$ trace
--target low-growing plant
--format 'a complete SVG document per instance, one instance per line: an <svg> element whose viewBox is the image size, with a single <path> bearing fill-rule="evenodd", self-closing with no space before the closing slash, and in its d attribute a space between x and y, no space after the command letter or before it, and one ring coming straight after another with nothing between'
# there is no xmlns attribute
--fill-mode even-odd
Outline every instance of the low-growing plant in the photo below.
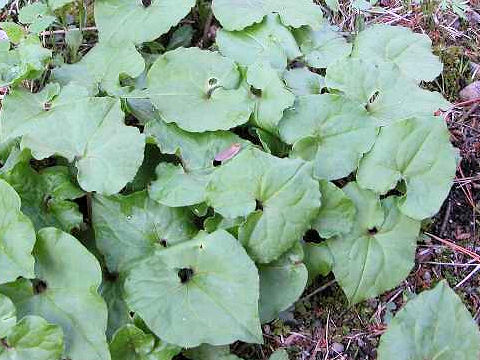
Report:
<svg viewBox="0 0 480 360"><path fill-rule="evenodd" d="M214 0L211 9L220 26L211 48L188 47L195 36L190 23L173 28L195 7L195 0L96 0L93 8L99 42L81 57L81 31L67 30L65 50L44 47L37 35L61 20L71 4L69 0L52 0L28 5L19 10L18 23L0 22L4 35L0 45L0 85L9 89L1 105L0 137L0 359L172 359L182 352L190 359L236 359L227 346L234 342L263 343L261 324L270 322L295 302L314 279L332 272L351 305L379 295L401 284L412 269L422 221L436 215L449 192L455 173L458 155L450 143L447 127L438 110L448 110L449 104L440 94L423 89L420 83L436 79L443 66L431 52L430 39L405 28L374 24L348 40L323 18L321 8L309 0ZM480 332L463 304L444 281L424 292L400 310L381 339L378 359L479 359ZM289 359L285 350L278 350L270 359Z"/></svg>

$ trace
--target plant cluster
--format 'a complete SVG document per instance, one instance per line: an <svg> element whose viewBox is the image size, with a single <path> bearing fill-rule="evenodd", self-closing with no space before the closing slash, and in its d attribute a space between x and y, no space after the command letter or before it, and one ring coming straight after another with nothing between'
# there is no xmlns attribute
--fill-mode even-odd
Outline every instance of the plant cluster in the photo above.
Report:
<svg viewBox="0 0 480 360"><path fill-rule="evenodd" d="M27 5L20 10L18 22L0 22L4 35L0 45L0 81L9 91L1 103L0 128L0 359L172 359L182 352L188 359L236 359L227 346L236 341L263 343L261 324L274 320L280 312L290 307L317 276L332 272L352 305L396 287L411 271L422 221L437 213L452 185L458 159L443 118L433 114L450 106L440 94L423 89L420 82L433 80L443 68L432 52L430 40L405 28L375 25L347 39L323 19L321 8L309 0L213 0L212 13L221 25L213 48L182 47L192 30L182 25L171 31L195 6L195 0L153 0L149 3L127 0L96 0L94 14L99 41L83 58L78 55L80 32L66 33L70 63L60 63L59 55L44 47L37 36L57 20L56 14L70 5L71 0L51 0ZM479 359L480 334L468 311L444 281L407 304L393 319L378 348L379 359ZM288 354L280 349L270 359L288 359ZM170 31L170 43L153 42ZM157 44L161 51L145 51Z"/></svg>

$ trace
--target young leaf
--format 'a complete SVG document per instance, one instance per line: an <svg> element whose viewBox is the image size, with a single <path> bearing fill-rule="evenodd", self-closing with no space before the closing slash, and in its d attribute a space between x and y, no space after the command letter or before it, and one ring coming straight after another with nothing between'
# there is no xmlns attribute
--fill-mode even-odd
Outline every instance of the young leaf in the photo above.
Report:
<svg viewBox="0 0 480 360"><path fill-rule="evenodd" d="M17 321L16 315L16 311L15 307L13 303L6 295L0 294L0 338L5 338L8 333L15 325Z"/></svg>
<svg viewBox="0 0 480 360"><path fill-rule="evenodd" d="M167 123L175 122L179 127L187 131L200 132L218 130L227 130L247 122L253 110L254 102L249 96L248 90L241 83L241 78L239 70L233 61L221 56L217 53L196 48L180 48L162 55L152 66L147 77L148 90L153 104L160 111L163 120ZM192 58L196 59L192 62Z"/></svg>
<svg viewBox="0 0 480 360"><path fill-rule="evenodd" d="M326 241L319 244L315 243L303 243L304 259L304 263L308 271L308 284L310 284L314 281L316 277L321 276L326 276L332 271L333 263L333 257L329 248Z"/></svg>
<svg viewBox="0 0 480 360"><path fill-rule="evenodd" d="M425 291L409 302L396 315L391 322L386 332L381 337L378 352L378 360L386 360L394 358L399 360L418 359L431 359L444 360L453 359L476 360L480 357L480 333L476 324L460 299L444 280L436 285L434 289Z"/></svg>
<svg viewBox="0 0 480 360"><path fill-rule="evenodd" d="M89 97L85 88L72 84L62 89L61 93L52 101L41 104L37 100L48 98L44 93L29 96L26 90L20 89L8 95L5 101L9 105L2 109L2 124L6 125L7 132L2 133L7 139L23 135L21 147L30 149L35 159L42 159L55 155L63 156L70 162L74 162L78 170L78 182L85 191L95 191L108 195L120 191L135 175L142 162L145 143L145 137L135 128L126 126L123 122L124 115L120 107L120 101L108 97L98 98ZM24 111L20 123L14 106L22 106L26 98L32 104ZM49 95L52 88L45 89Z"/></svg>
<svg viewBox="0 0 480 360"><path fill-rule="evenodd" d="M330 25L323 25L320 30L315 31L308 27L304 27L297 29L293 33L300 47L301 52L303 53L305 62L309 67L318 68L326 68L336 61L347 57L351 53L352 45L348 43L344 37Z"/></svg>
<svg viewBox="0 0 480 360"><path fill-rule="evenodd" d="M63 85L74 82L88 89L90 95L94 96L100 91L119 96L127 93L128 88L122 86L120 82L120 76L128 76L134 78L142 74L145 68L145 64L144 60L133 44L123 43L119 45L115 45L107 42L100 42L83 57L80 62L73 64L66 64L53 70L53 79Z"/></svg>
<svg viewBox="0 0 480 360"><path fill-rule="evenodd" d="M320 94L322 90L325 86L325 80L322 76L317 74L310 71L306 68L295 68L290 70L289 70L284 73L284 79L286 83L288 89L297 96Z"/></svg>
<svg viewBox="0 0 480 360"><path fill-rule="evenodd" d="M226 56L245 66L251 65L257 62L268 62L271 66L277 70L282 70L286 68L287 62L301 56L301 54L295 39L289 29L283 25L277 15L268 15L261 23L253 25L241 31L228 31L223 29L218 32L216 38L216 42L221 53Z"/></svg>
<svg viewBox="0 0 480 360"><path fill-rule="evenodd" d="M308 274L305 266L302 262L303 258L303 250L299 242L292 249L283 255L277 260L271 263L258 266L260 279L260 299L259 304L260 318L262 323L270 322L276 318L280 312L286 309L300 297L304 290L307 283Z"/></svg>
<svg viewBox="0 0 480 360"><path fill-rule="evenodd" d="M356 169L363 154L369 151L373 145L377 134L376 122L369 118L367 111L356 103L349 100L342 96L331 94L305 96L298 98L293 109L287 110L279 126L281 138L286 142L293 145L292 155L314 163L314 174L317 178L331 180L338 179L346 176Z"/></svg>
<svg viewBox="0 0 480 360"><path fill-rule="evenodd" d="M155 249L163 249L192 238L196 234L197 230L193 223L193 215L183 208L169 208L159 204L148 198L146 192L138 192L127 196L117 195L109 197L95 196L93 200L93 225L95 230L97 246L105 257L110 272L123 272L131 268L135 262L154 253Z"/></svg>
<svg viewBox="0 0 480 360"><path fill-rule="evenodd" d="M347 97L365 107L370 115L381 125L386 125L415 116L433 115L439 109L445 109L450 106L440 93L428 91L420 88L412 81L402 76L399 69L395 64L386 62L379 64L363 59L353 58L348 58L337 62L328 67L326 74L327 88L340 90Z"/></svg>
<svg viewBox="0 0 480 360"><path fill-rule="evenodd" d="M225 0L214 0L212 5L215 16L226 30L241 30L248 26L261 21L264 16L273 12L279 14L283 24L296 28L304 25L308 25L315 29L320 27L323 22L323 18L321 8L314 4L312 0L255 0L247 1Z"/></svg>
<svg viewBox="0 0 480 360"><path fill-rule="evenodd" d="M317 219L313 222L313 227L318 233L320 237L327 239L337 235L349 233L355 220L356 210L353 201L339 188L332 183L322 180L320 183L320 191L322 195L322 204Z"/></svg>
<svg viewBox="0 0 480 360"><path fill-rule="evenodd" d="M110 360L105 334L107 322L107 308L97 290L101 282L101 269L97 260L79 241L70 235L54 228L45 228L39 231L34 253L36 261L35 266L35 275L37 279L32 286L29 281L22 279L1 288L2 293L10 297L16 306L19 318L29 315L41 316L50 323L59 325L63 329L65 345L63 356L73 360L93 359L98 360Z"/></svg>
<svg viewBox="0 0 480 360"><path fill-rule="evenodd" d="M127 324L116 332L110 344L110 351L112 359L137 360L170 360L172 359L181 352L181 348L173 345L165 344L160 341L157 342L154 336L150 334L145 334L143 331L132 324Z"/></svg>
<svg viewBox="0 0 480 360"><path fill-rule="evenodd" d="M37 316L25 316L11 329L6 337L2 339L2 344L0 347L0 360L20 359L39 360L60 360L64 346L62 329L57 325L50 324L42 318Z"/></svg>
<svg viewBox="0 0 480 360"><path fill-rule="evenodd" d="M2 176L17 192L22 200L22 210L33 222L36 229L38 229L49 226L55 226L69 232L74 228L79 228L83 221L83 216L80 212L77 203L70 201L84 196L84 192L76 186L71 177L67 167L59 166L47 168L39 172L37 172L30 167L28 163L24 162L14 167L14 169Z"/></svg>
<svg viewBox="0 0 480 360"><path fill-rule="evenodd" d="M195 5L195 0L152 0L149 6L143 5L141 1L136 2L128 0L100 0L95 2L95 21L99 31L100 42L117 45L133 43L135 45L154 40L167 32L189 13L190 9Z"/></svg>
<svg viewBox="0 0 480 360"><path fill-rule="evenodd" d="M455 176L457 151L452 146L449 139L449 132L442 117L432 117L411 118L381 129L380 134L371 152L367 154L361 162L357 176L359 186L384 194L394 188L400 180L404 180L407 188L406 195L399 201L399 208L404 214L415 219L421 220L431 216L438 212L449 192Z"/></svg>
<svg viewBox="0 0 480 360"><path fill-rule="evenodd" d="M0 216L2 220L0 223L0 284L6 283L15 280L19 277L32 278L34 273L34 259L31 254L35 243L35 234L33 226L29 218L21 212L21 202L20 198L13 188L4 180L0 179Z"/></svg>
<svg viewBox="0 0 480 360"><path fill-rule="evenodd" d="M25 38L26 34L26 32L24 28L20 25L16 23L12 22L0 22L0 28L5 31L9 41L14 44L18 44L21 40Z"/></svg>
<svg viewBox="0 0 480 360"><path fill-rule="evenodd" d="M375 297L394 287L407 276L414 264L416 240L420 230L420 222L414 220L403 215L398 208L399 199L395 197L388 197L380 202L378 198L374 193L367 190L361 190L356 183L350 183L344 189L345 193L353 200L357 209L357 216L356 221L350 233L329 240L328 244L334 259L333 270L335 277L345 293L350 303L354 304L366 299Z"/></svg>
<svg viewBox="0 0 480 360"><path fill-rule="evenodd" d="M285 85L276 72L268 63L256 63L248 68L247 75L247 82L260 93L256 97L256 104L253 116L253 121L261 128L274 134L278 133L278 124L283 116L284 110L293 105L296 97L290 91L286 89Z"/></svg>
<svg viewBox="0 0 480 360"><path fill-rule="evenodd" d="M230 352L229 346L214 346L205 344L198 347L192 349L188 349L183 353L188 359L195 360L240 360L242 359L232 354Z"/></svg>
<svg viewBox="0 0 480 360"><path fill-rule="evenodd" d="M205 343L216 345L228 344L236 340L258 343L262 341L258 312L259 284L257 269L238 241L225 231L219 230L209 235L202 234L191 240L157 252L133 268L127 278L125 283L126 299L132 310L137 312L156 335L167 342L184 347L193 347Z"/></svg>
<svg viewBox="0 0 480 360"><path fill-rule="evenodd" d="M425 81L432 81L442 72L442 64L437 57L431 53L432 43L429 37L424 34L413 33L409 28L400 26L389 26L382 24L375 24L362 31L361 31L355 40L352 56L373 63L391 62L395 64L400 70L403 76L416 82Z"/></svg>
<svg viewBox="0 0 480 360"><path fill-rule="evenodd" d="M318 184L312 177L312 171L311 166L297 159L279 159L254 148L247 148L230 161L218 168L213 174L210 182L207 187L207 203L214 208L216 212L227 218L233 218L250 215L245 223L240 229L240 239L254 260L261 263L268 263L276 259L295 244L309 227L312 221L317 214L320 204L320 194Z"/></svg>

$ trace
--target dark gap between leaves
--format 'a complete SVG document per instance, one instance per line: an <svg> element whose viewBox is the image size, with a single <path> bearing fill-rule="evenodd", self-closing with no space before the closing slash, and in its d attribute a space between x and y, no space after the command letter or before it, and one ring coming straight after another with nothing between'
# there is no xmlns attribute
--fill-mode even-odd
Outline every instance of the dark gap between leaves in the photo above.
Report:
<svg viewBox="0 0 480 360"><path fill-rule="evenodd" d="M36 279L32 281L33 285L33 290L36 295L43 293L47 288L48 287L46 282L42 280Z"/></svg>
<svg viewBox="0 0 480 360"><path fill-rule="evenodd" d="M327 240L323 238L322 238L317 231L318 230L312 229L310 229L304 234L303 239L304 241L308 243L314 243L318 244L323 242Z"/></svg>
<svg viewBox="0 0 480 360"><path fill-rule="evenodd" d="M186 283L193 277L194 273L193 269L189 268L183 268L178 271L178 277L179 277L182 284Z"/></svg>

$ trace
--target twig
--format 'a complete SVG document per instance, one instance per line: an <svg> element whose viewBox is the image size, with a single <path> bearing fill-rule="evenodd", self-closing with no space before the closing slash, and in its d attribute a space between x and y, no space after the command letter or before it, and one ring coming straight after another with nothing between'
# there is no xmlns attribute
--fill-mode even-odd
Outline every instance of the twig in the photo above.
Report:
<svg viewBox="0 0 480 360"><path fill-rule="evenodd" d="M476 265L478 266L473 270L461 281L454 287L457 288L461 286L466 282L476 273L480 270L480 265Z"/></svg>
<svg viewBox="0 0 480 360"><path fill-rule="evenodd" d="M451 248L464 254L469 256L479 262L480 262L480 255L463 247L456 244L450 241L441 238L437 236L427 232L424 233L429 236L433 239L438 241L446 245Z"/></svg>
<svg viewBox="0 0 480 360"><path fill-rule="evenodd" d="M319 293L323 291L335 283L335 280L332 280L315 290L311 293L302 298L297 301L298 302L304 301Z"/></svg>
<svg viewBox="0 0 480 360"><path fill-rule="evenodd" d="M447 209L446 210L442 224L440 230L440 235L443 235L445 231L448 221L450 217L450 214L452 206L451 201L448 201Z"/></svg>
<svg viewBox="0 0 480 360"><path fill-rule="evenodd" d="M325 355L324 360L328 360L329 350L329 343L328 339L329 327L330 316L330 312L327 313L327 318L325 334L326 351Z"/></svg>
<svg viewBox="0 0 480 360"><path fill-rule="evenodd" d="M92 27L85 27L81 29L77 28L66 29L49 31L45 31L40 33L39 35L42 36L49 36L57 34L64 34L69 31L75 30L82 31L96 31L97 29L98 28L94 26Z"/></svg>

